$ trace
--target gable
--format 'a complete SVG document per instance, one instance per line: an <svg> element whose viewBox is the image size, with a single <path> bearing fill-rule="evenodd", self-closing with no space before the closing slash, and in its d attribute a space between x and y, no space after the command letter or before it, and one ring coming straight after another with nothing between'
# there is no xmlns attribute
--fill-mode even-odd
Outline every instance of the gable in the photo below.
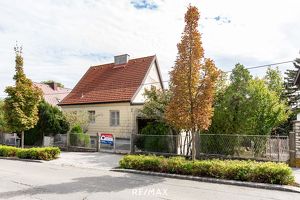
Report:
<svg viewBox="0 0 300 200"><path fill-rule="evenodd" d="M153 86L154 86L158 89L163 89L163 85L160 74L159 67L156 60L154 60L154 61L151 65L143 81L143 82L139 88L136 92L131 102L133 104L140 104L144 103L146 99L145 99L144 95L145 89L150 89L152 85Z"/></svg>

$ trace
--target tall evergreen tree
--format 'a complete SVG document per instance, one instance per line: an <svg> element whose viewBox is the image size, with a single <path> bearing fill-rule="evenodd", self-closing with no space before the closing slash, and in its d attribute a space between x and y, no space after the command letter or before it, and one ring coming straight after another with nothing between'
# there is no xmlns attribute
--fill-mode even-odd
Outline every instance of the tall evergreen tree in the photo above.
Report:
<svg viewBox="0 0 300 200"><path fill-rule="evenodd" d="M25 74L23 69L23 65L22 48L15 47L15 51L16 57L15 61L16 65L15 67L16 73L13 78L15 81L15 86L8 86L5 90L8 96L5 99L5 103L4 107L5 113L5 117L9 130L13 132L21 133L21 139L22 137L21 143L22 149L24 146L24 131L34 127L38 120L38 105L41 99L42 95L41 91L36 87L33 84L31 80L27 78Z"/></svg>
<svg viewBox="0 0 300 200"><path fill-rule="evenodd" d="M300 86L294 84L298 71L300 68L300 59L298 58L294 60L293 64L295 68L286 70L284 80L284 89L282 93L282 99L283 99L288 102L287 103L292 111L287 121L275 129L273 131L274 134L287 135L291 131L293 126L292 121L296 120L297 113L299 112L300 92L299 93Z"/></svg>
<svg viewBox="0 0 300 200"><path fill-rule="evenodd" d="M300 94L299 90L300 86L299 85L295 85L294 82L296 78L298 71L299 69L300 71L300 59L298 58L294 60L293 64L295 68L296 69L289 69L285 72L284 85L285 90L283 96L286 100L287 99L288 104L293 110L298 109L300 100Z"/></svg>
<svg viewBox="0 0 300 200"><path fill-rule="evenodd" d="M172 95L170 102L167 106L166 111L166 118L168 123L180 130L185 130L191 133L190 147L191 147L192 158L194 161L196 154L196 145L195 141L196 133L201 130L205 130L210 126L213 109L212 107L215 90L215 86L219 73L214 63L211 59L205 59L201 40L201 36L198 30L199 10L195 7L190 5L185 16L185 22L186 24L182 35L181 42L177 45L178 49L178 55L173 69L170 73L170 90Z"/></svg>

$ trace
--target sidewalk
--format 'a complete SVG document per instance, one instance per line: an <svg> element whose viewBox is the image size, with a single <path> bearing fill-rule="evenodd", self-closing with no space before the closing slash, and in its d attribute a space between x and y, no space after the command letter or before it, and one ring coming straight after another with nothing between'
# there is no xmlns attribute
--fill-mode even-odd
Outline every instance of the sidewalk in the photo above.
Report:
<svg viewBox="0 0 300 200"><path fill-rule="evenodd" d="M296 182L299 184L300 184L300 168L292 168L294 173Z"/></svg>
<svg viewBox="0 0 300 200"><path fill-rule="evenodd" d="M63 166L70 166L84 168L89 168L109 170L111 169L119 166L119 160L121 159L122 155L109 153L91 152L61 152L61 154L59 158L55 160L50 161L46 161L45 163L58 165Z"/></svg>

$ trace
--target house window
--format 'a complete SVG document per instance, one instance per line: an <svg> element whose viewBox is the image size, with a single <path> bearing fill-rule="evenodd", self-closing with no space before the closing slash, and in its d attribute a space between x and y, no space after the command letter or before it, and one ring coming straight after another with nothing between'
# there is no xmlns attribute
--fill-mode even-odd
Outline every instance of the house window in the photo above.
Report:
<svg viewBox="0 0 300 200"><path fill-rule="evenodd" d="M95 111L88 111L89 123L95 123Z"/></svg>
<svg viewBox="0 0 300 200"><path fill-rule="evenodd" d="M120 112L118 111L110 111L110 126L119 126L120 122Z"/></svg>

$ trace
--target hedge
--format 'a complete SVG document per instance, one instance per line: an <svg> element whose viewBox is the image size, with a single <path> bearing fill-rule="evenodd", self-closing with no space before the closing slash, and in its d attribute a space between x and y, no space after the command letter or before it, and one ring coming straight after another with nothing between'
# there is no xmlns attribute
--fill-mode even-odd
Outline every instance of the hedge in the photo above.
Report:
<svg viewBox="0 0 300 200"><path fill-rule="evenodd" d="M204 177L208 177L233 180L254 182L276 184L287 185L295 183L294 178L292 170L287 164L282 163L249 161L229 160L220 160L216 159L210 160L203 160L191 161L181 157L174 157L166 158L161 156L133 155L126 155L119 162L121 168L166 173L189 175Z"/></svg>
<svg viewBox="0 0 300 200"><path fill-rule="evenodd" d="M32 148L24 149L8 146L6 146L0 145L0 157L17 157L23 159L27 159L46 160L51 160L55 159L59 156L60 152L60 149L57 147L50 147L36 148Z"/></svg>

